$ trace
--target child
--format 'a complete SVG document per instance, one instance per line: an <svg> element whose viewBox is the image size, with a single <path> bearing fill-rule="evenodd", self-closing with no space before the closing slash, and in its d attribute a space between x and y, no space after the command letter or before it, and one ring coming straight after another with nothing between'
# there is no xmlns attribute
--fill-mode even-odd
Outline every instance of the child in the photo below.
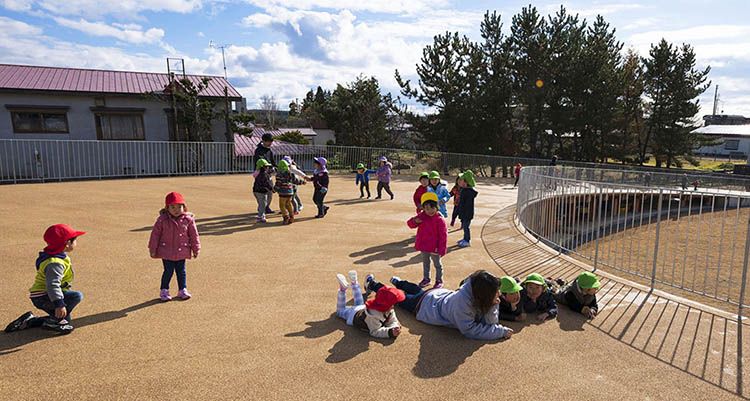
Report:
<svg viewBox="0 0 750 401"><path fill-rule="evenodd" d="M404 292L395 288L384 286L378 290L374 299L365 302L357 278L357 272L352 270L348 273L351 284L354 301L354 306L346 307L346 291L349 285L344 275L336 274L339 285L339 290L337 294L337 305L336 312L337 316L345 320L347 324L368 332L375 338L390 338L395 339L401 333L401 327L393 308L395 304L404 300L405 296Z"/></svg>
<svg viewBox="0 0 750 401"><path fill-rule="evenodd" d="M406 293L403 301L398 305L409 312L415 313L417 320L429 324L456 328L467 338L479 340L487 340L508 339L513 335L513 330L499 324L498 317L498 292L499 282L497 278L487 271L479 270L472 274L460 288L456 291L445 289L434 289L427 291L414 284L394 276L390 279L392 284ZM372 275L368 275L366 279L366 288L368 292L379 291L383 284L376 282Z"/></svg>
<svg viewBox="0 0 750 401"><path fill-rule="evenodd" d="M328 161L323 157L314 158L314 170L312 178L308 178L308 180L312 181L314 185L314 193L313 200L318 209L318 213L314 218L323 218L327 213L329 207L324 205L325 196L327 195L329 183L329 178L328 171L326 167Z"/></svg>
<svg viewBox="0 0 750 401"><path fill-rule="evenodd" d="M454 204L451 221L450 225L453 227L455 223L455 221L458 216L458 205L460 200L460 196L461 188L459 185L460 178L456 176L456 180L454 185L449 194L453 197L453 206Z"/></svg>
<svg viewBox="0 0 750 401"><path fill-rule="evenodd" d="M367 199L370 199L371 195L369 186L370 174L376 173L376 170L366 169L363 163L358 163L356 169L357 167L357 172L355 181L355 185L359 185L360 195L360 199L364 197L364 188L367 192Z"/></svg>
<svg viewBox="0 0 750 401"><path fill-rule="evenodd" d="M292 224L294 221L294 212L293 197L296 191L297 185L305 184L306 182L295 177L290 170L290 166L287 161L281 160L277 165L278 170L276 176L276 180L273 191L278 193L279 205L283 218L283 225Z"/></svg>
<svg viewBox="0 0 750 401"><path fill-rule="evenodd" d="M501 320L516 321L521 321L525 320L525 314L523 313L523 309L520 303L521 299L521 293L522 288L514 278L509 276L500 277L500 292L499 317Z"/></svg>
<svg viewBox="0 0 750 401"><path fill-rule="evenodd" d="M43 237L47 245L40 253L36 261L36 274L34 283L30 289L30 300L35 307L47 313L47 317L35 317L31 311L25 313L8 325L4 331L8 333L33 327L40 327L63 334L69 334L74 328L71 324L71 314L74 309L81 301L83 297L82 293L70 290L74 276L71 260L68 254L74 250L77 244L77 238L86 233L75 230L64 224L57 224L47 228Z"/></svg>
<svg viewBox="0 0 750 401"><path fill-rule="evenodd" d="M469 247L471 239L470 227L471 221L474 216L474 201L478 193L474 188L476 184L473 172L470 170L460 174L458 183L461 188L459 203L457 207L458 211L458 216L461 221L462 228L464 232L464 238L458 242L459 247Z"/></svg>
<svg viewBox="0 0 750 401"><path fill-rule="evenodd" d="M559 303L567 306L571 309L586 316L587 318L592 319L598 314L598 308L596 294L600 286L600 282L595 274L590 272L583 272L572 282L562 287L554 296L555 300Z"/></svg>
<svg viewBox="0 0 750 401"><path fill-rule="evenodd" d="M269 209L274 189L273 181L271 181L270 174L271 164L264 159L259 159L256 164L256 174L255 181L253 185L253 192L258 204L256 222L262 223L266 223L266 214Z"/></svg>
<svg viewBox="0 0 750 401"><path fill-rule="evenodd" d="M384 155L379 158L379 166L376 172L378 179L378 183L377 188L378 196L374 199L381 199L382 192L383 188L390 196L392 201L395 197L390 188L390 184L392 173L392 165Z"/></svg>
<svg viewBox="0 0 750 401"><path fill-rule="evenodd" d="M186 278L185 263L186 259L197 258L201 249L199 236L193 214L188 212L183 196L176 192L170 192L165 199L165 208L161 210L152 230L148 246L152 258L162 258L164 270L161 281L160 299L165 302L172 299L169 292L169 285L173 275L176 271L178 285L178 297L183 300L189 300L191 296L186 287Z"/></svg>
<svg viewBox="0 0 750 401"><path fill-rule="evenodd" d="M538 321L544 321L548 319L554 319L557 315L557 306L553 295L542 275L536 273L532 273L522 282L523 288L521 291L521 298L520 305L524 314L529 313L537 313L536 317Z"/></svg>
<svg viewBox="0 0 750 401"><path fill-rule="evenodd" d="M289 170L294 174L294 176L301 180L305 180L307 176L303 171L298 168L295 161L289 156L285 156L281 159L287 161L289 166ZM295 186L294 194L292 199L294 208L294 215L298 215L303 208L302 202L298 195L297 191L297 187Z"/></svg>
<svg viewBox="0 0 750 401"><path fill-rule="evenodd" d="M515 166L514 171L515 181L513 187L515 188L517 185L520 177L522 166L522 164L521 163L517 163Z"/></svg>
<svg viewBox="0 0 750 401"><path fill-rule="evenodd" d="M444 219L437 214L438 209L437 196L433 193L428 192L422 195L421 203L423 211L416 216L407 221L407 225L411 228L417 228L415 245L415 249L421 252L423 263L423 279L418 285L423 288L429 285L431 281L430 276L430 260L432 260L436 270L436 280L433 288L443 288L443 272L440 258L446 254L447 248L447 229Z"/></svg>
<svg viewBox="0 0 750 401"><path fill-rule="evenodd" d="M429 173L429 185L427 188L428 191L436 194L437 195L440 214L445 218L447 218L447 207L446 205L451 196L445 185L441 179L439 172L434 170Z"/></svg>
<svg viewBox="0 0 750 401"><path fill-rule="evenodd" d="M416 208L416 213L418 214L422 211L421 200L423 194L427 192L427 188L429 184L429 173L425 172L421 172L419 178L418 177L419 185L415 191L413 195L413 201Z"/></svg>

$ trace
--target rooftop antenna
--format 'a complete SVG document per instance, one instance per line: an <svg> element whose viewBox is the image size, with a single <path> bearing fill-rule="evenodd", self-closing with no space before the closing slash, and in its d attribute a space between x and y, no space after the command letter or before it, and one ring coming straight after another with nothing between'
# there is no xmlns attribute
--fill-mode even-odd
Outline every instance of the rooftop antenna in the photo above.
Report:
<svg viewBox="0 0 750 401"><path fill-rule="evenodd" d="M210 42L209 40L209 47L217 49L221 49L223 65L224 73L224 78L227 79L227 70L225 58L225 48L226 48L232 45L230 44L218 44L211 40Z"/></svg>
<svg viewBox="0 0 750 401"><path fill-rule="evenodd" d="M232 136L230 120L229 113L230 104L229 103L228 90L227 81L228 83L227 70L225 56L225 49L231 44L217 44L213 40L209 41L209 48L215 48L221 49L224 74L225 81L224 82L225 110L224 116L225 122L225 136L228 142L232 142Z"/></svg>

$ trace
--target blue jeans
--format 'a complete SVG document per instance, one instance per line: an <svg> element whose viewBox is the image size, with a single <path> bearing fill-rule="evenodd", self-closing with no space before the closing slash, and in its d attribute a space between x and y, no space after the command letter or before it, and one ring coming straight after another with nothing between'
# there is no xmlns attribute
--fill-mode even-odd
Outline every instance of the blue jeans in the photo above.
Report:
<svg viewBox="0 0 750 401"><path fill-rule="evenodd" d="M418 305L419 305L422 298L426 292L420 287L417 284L409 282L405 280L402 280L394 283L395 287L404 291L406 297L405 300L397 304L403 309L416 314ZM377 292L380 288L384 286L382 283L374 282L370 285L370 289L374 292Z"/></svg>
<svg viewBox="0 0 750 401"><path fill-rule="evenodd" d="M72 310L83 300L83 293L76 291L63 291L65 305L67 312L66 320L70 321L70 317ZM35 307L47 313L54 318L55 316L55 306L47 295L31 298L31 300Z"/></svg>
<svg viewBox="0 0 750 401"><path fill-rule="evenodd" d="M186 279L185 260L174 261L163 259L164 270L161 281L161 289L169 289L170 282L174 273L176 272L178 285L178 289L182 290L186 288Z"/></svg>
<svg viewBox="0 0 750 401"><path fill-rule="evenodd" d="M467 242L470 242L471 238L471 234L470 229L471 219L467 219L469 220L461 220L461 222L464 234L463 240Z"/></svg>

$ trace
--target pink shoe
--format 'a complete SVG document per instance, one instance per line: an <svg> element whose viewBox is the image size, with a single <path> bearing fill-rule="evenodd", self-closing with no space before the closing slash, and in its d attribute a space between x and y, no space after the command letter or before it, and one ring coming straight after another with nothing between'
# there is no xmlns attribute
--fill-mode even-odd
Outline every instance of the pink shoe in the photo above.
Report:
<svg viewBox="0 0 750 401"><path fill-rule="evenodd" d="M160 300L165 302L168 301L172 300L172 297L171 297L168 289L161 289L160 294Z"/></svg>
<svg viewBox="0 0 750 401"><path fill-rule="evenodd" d="M178 294L178 297L183 300L187 300L191 298L191 294L188 292L186 288L181 290L180 290Z"/></svg>
<svg viewBox="0 0 750 401"><path fill-rule="evenodd" d="M418 285L419 287L424 288L428 286L430 284L431 280L427 278L424 278Z"/></svg>
<svg viewBox="0 0 750 401"><path fill-rule="evenodd" d="M434 289L438 289L443 288L443 281L441 280L436 280L436 281L433 287Z"/></svg>

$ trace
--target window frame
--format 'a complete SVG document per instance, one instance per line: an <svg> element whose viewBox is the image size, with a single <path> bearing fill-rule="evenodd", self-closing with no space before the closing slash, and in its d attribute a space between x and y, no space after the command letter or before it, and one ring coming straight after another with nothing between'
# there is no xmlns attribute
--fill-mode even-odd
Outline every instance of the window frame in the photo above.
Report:
<svg viewBox="0 0 750 401"><path fill-rule="evenodd" d="M740 139L725 139L724 144L724 150L735 151L739 150ZM730 142L734 144L735 144L735 146L730 148L729 144Z"/></svg>
<svg viewBox="0 0 750 401"><path fill-rule="evenodd" d="M145 141L146 137L145 124L144 119L145 109L141 108L122 108L100 107L92 107L91 110L94 116L94 122L96 130L97 139L103 141ZM101 121L101 117L112 116L114 115L123 116L131 116L138 117L142 135L142 138L130 138L126 139L112 138L104 138Z"/></svg>
<svg viewBox="0 0 750 401"><path fill-rule="evenodd" d="M66 135L70 133L70 128L68 116L69 106L33 105L12 105L6 104L5 107L8 111L10 115L11 123L14 134L19 134L23 135L30 134L41 134ZM23 129L18 126L16 122L16 115L21 113L35 113L40 115L41 129ZM50 130L46 128L45 121L45 115L49 115L62 116L65 123L65 130Z"/></svg>

